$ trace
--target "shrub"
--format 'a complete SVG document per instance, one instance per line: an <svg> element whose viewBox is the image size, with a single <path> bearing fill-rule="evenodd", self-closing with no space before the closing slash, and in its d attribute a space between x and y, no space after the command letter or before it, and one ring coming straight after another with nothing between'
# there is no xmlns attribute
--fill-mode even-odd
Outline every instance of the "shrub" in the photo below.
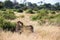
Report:
<svg viewBox="0 0 60 40"><path fill-rule="evenodd" d="M35 11L36 11L40 10L37 8L32 9Z"/></svg>
<svg viewBox="0 0 60 40"><path fill-rule="evenodd" d="M48 16L48 11L43 9L39 10L37 13L37 15L31 17L33 21L34 20L39 20L44 18L45 20Z"/></svg>
<svg viewBox="0 0 60 40"><path fill-rule="evenodd" d="M3 24L3 28L2 26L3 30L10 31L14 31L15 29L16 24L14 23L8 22L10 21L5 21Z"/></svg>
<svg viewBox="0 0 60 40"><path fill-rule="evenodd" d="M31 20L33 20L33 21L38 19L38 16L36 15L32 16L31 15Z"/></svg>
<svg viewBox="0 0 60 40"><path fill-rule="evenodd" d="M46 24L44 23L48 22L48 24L55 24L55 25L59 24L60 26L60 14L54 14L56 13L52 11L52 12L49 16L49 12L47 10L41 9L43 10L39 10L37 13L37 15L32 15L31 18L33 20L39 20L39 24Z"/></svg>
<svg viewBox="0 0 60 40"><path fill-rule="evenodd" d="M57 14L55 17L56 21L60 23L60 14Z"/></svg>
<svg viewBox="0 0 60 40"><path fill-rule="evenodd" d="M40 16L45 16L49 13L48 12L46 9L42 9L36 12L39 13Z"/></svg>
<svg viewBox="0 0 60 40"><path fill-rule="evenodd" d="M49 14L48 16L49 12L47 10L43 9L42 9L38 11L36 15L31 16L31 19L34 20L39 20L39 24L43 24L47 22L49 19Z"/></svg>
<svg viewBox="0 0 60 40"><path fill-rule="evenodd" d="M5 19L15 19L16 17L14 13L15 12L8 11L4 11L3 14L2 14Z"/></svg>
<svg viewBox="0 0 60 40"><path fill-rule="evenodd" d="M4 18L0 16L0 27L1 29L3 25L2 25L5 20Z"/></svg>
<svg viewBox="0 0 60 40"><path fill-rule="evenodd" d="M55 11L51 11L51 14L56 14Z"/></svg>
<svg viewBox="0 0 60 40"><path fill-rule="evenodd" d="M18 11L16 10L18 9L13 9L14 12Z"/></svg>
<svg viewBox="0 0 60 40"><path fill-rule="evenodd" d="M0 19L1 19L0 22L0 28L4 30L5 31L10 31L14 32L15 31L16 23L13 23L5 20L1 18Z"/></svg>
<svg viewBox="0 0 60 40"><path fill-rule="evenodd" d="M2 17L0 17L0 28L7 31L14 31L16 26L16 23L13 23L6 20Z"/></svg>
<svg viewBox="0 0 60 40"><path fill-rule="evenodd" d="M34 14L34 13L32 9L30 9L25 12L29 13Z"/></svg>
<svg viewBox="0 0 60 40"><path fill-rule="evenodd" d="M11 31L15 31L15 28L16 24L8 21L8 20L5 19L14 19L16 17L13 12L7 11L0 11L0 28L4 30Z"/></svg>
<svg viewBox="0 0 60 40"><path fill-rule="evenodd" d="M21 9L19 9L16 11L22 13L24 11Z"/></svg>
<svg viewBox="0 0 60 40"><path fill-rule="evenodd" d="M53 17L49 19L51 20L49 20L50 24L56 25L60 25L60 15L58 14L54 16L50 16Z"/></svg>
<svg viewBox="0 0 60 40"><path fill-rule="evenodd" d="M6 8L4 8L0 10L5 11L6 11Z"/></svg>

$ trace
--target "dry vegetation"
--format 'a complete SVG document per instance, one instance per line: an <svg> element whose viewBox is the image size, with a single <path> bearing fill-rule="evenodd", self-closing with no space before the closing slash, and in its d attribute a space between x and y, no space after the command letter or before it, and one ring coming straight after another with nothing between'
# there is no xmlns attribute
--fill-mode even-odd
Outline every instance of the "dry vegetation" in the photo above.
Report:
<svg viewBox="0 0 60 40"><path fill-rule="evenodd" d="M0 40L60 40L60 31L59 27L55 27L51 26L53 27L49 26L51 27L48 26L46 27L41 27L40 29L40 27L36 29L34 33L29 33L31 34L27 33L29 34L25 33L21 34L21 35L17 33L5 32L1 31L3 32L0 32Z"/></svg>
<svg viewBox="0 0 60 40"><path fill-rule="evenodd" d="M23 14L18 13L15 15L19 18L13 20L9 20L12 22L16 22L20 20L21 21L26 25L32 24L34 27L34 33L28 33L28 31L22 33L21 35L17 33L8 32L0 31L0 40L60 40L60 27L48 25L49 26L43 25L45 26L41 26L36 22L38 21L31 21L29 17L34 14L25 14L24 12L23 16L24 14L24 18L22 18L19 16Z"/></svg>

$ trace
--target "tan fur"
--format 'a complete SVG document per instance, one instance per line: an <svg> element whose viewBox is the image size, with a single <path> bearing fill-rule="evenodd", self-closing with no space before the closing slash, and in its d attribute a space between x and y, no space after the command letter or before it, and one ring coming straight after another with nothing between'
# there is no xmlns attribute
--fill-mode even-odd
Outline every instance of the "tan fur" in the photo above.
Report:
<svg viewBox="0 0 60 40"><path fill-rule="evenodd" d="M16 32L22 33L23 32L31 32L29 33L33 32L33 26L31 25L25 25L20 21L18 21L16 27Z"/></svg>

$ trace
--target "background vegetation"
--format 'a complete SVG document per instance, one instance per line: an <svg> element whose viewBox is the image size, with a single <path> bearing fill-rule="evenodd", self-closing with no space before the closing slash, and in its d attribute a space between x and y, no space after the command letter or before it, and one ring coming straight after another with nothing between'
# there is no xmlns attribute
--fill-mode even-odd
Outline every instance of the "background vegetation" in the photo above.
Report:
<svg viewBox="0 0 60 40"><path fill-rule="evenodd" d="M22 13L22 12L26 11L26 13L35 14L37 15L32 15L31 18L33 20L39 20L39 23L42 24L48 22L52 24L52 23L56 24L60 24L60 11L59 13L60 9L60 3L58 2L54 4L53 5L49 3L45 3L43 5L42 3L39 5L38 5L35 3L28 2L27 4L29 5L27 5L23 3L21 4L17 3L13 3L13 2L9 0L6 0L3 2L0 1L0 28L2 28L8 30L13 30L11 29L15 28L15 23L11 23L11 22L5 20L12 20L16 18L15 14L14 13L14 12L18 12ZM24 17L23 15L22 17Z"/></svg>

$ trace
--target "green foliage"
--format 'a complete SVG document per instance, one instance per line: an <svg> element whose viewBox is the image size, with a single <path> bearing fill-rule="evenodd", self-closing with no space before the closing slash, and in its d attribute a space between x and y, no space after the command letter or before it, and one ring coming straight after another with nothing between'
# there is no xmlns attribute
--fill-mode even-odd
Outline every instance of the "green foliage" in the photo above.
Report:
<svg viewBox="0 0 60 40"><path fill-rule="evenodd" d="M15 5L14 7L15 9L19 9L20 7L20 5Z"/></svg>
<svg viewBox="0 0 60 40"><path fill-rule="evenodd" d="M44 15L48 14L48 10L44 9L42 9L36 12L42 14L40 15Z"/></svg>
<svg viewBox="0 0 60 40"><path fill-rule="evenodd" d="M13 2L9 1L5 1L4 4L5 7L8 8L13 8Z"/></svg>
<svg viewBox="0 0 60 40"><path fill-rule="evenodd" d="M33 10L36 11L40 10L39 9L35 7Z"/></svg>
<svg viewBox="0 0 60 40"><path fill-rule="evenodd" d="M5 11L6 11L6 8L4 8L0 10Z"/></svg>
<svg viewBox="0 0 60 40"><path fill-rule="evenodd" d="M34 13L32 9L30 9L25 12L29 13L34 14Z"/></svg>
<svg viewBox="0 0 60 40"><path fill-rule="evenodd" d="M55 17L57 23L60 23L60 14L57 14Z"/></svg>
<svg viewBox="0 0 60 40"><path fill-rule="evenodd" d="M13 23L6 20L2 17L0 17L0 28L7 31L14 31L16 26L16 23Z"/></svg>
<svg viewBox="0 0 60 40"><path fill-rule="evenodd" d="M43 5L39 5L39 6L35 3L27 2L27 5L22 4L24 3L21 4L17 3L13 3L12 1L8 0L9 1L0 2L0 8L7 8L12 9L10 8L17 9L21 9L19 8L23 9L21 10L32 9L36 11L40 9L44 9L53 10L60 10L60 3L58 2L53 5L49 3L44 3Z"/></svg>
<svg viewBox="0 0 60 40"><path fill-rule="evenodd" d="M4 7L4 6L3 2L0 2L0 9Z"/></svg>
<svg viewBox="0 0 60 40"><path fill-rule="evenodd" d="M55 6L56 10L60 10L60 2L56 2L58 3L55 3Z"/></svg>
<svg viewBox="0 0 60 40"><path fill-rule="evenodd" d="M51 14L56 14L56 12L55 11L51 11Z"/></svg>
<svg viewBox="0 0 60 40"><path fill-rule="evenodd" d="M14 13L15 12L9 11L1 11L3 12L0 11L1 16L0 14L0 16L4 17L6 19L15 19L16 17Z"/></svg>
<svg viewBox="0 0 60 40"><path fill-rule="evenodd" d="M32 15L31 18L33 20L39 20L39 23L42 24L46 23L47 21L51 23L59 23L60 21L60 14L56 14L53 10L49 15L49 12L47 10L41 9L43 10L39 10L36 15Z"/></svg>
<svg viewBox="0 0 60 40"><path fill-rule="evenodd" d="M37 15L31 17L33 21L34 20L38 20L39 18L39 20L45 18L47 18L48 14L48 11L43 9L41 11L40 9L37 13Z"/></svg>
<svg viewBox="0 0 60 40"><path fill-rule="evenodd" d="M56 25L60 25L60 14L55 14L55 16L50 16L50 18L49 19L51 20L49 20L50 24Z"/></svg>
<svg viewBox="0 0 60 40"><path fill-rule="evenodd" d="M2 25L5 19L4 18L0 16L0 29L2 26L4 25Z"/></svg>
<svg viewBox="0 0 60 40"><path fill-rule="evenodd" d="M33 15L32 17L31 15L31 20L33 20L33 21L38 19L38 16L37 15Z"/></svg>
<svg viewBox="0 0 60 40"><path fill-rule="evenodd" d="M10 31L14 32L15 31L16 23L14 23L4 20L1 16L0 19L0 28L4 30L5 31Z"/></svg>
<svg viewBox="0 0 60 40"><path fill-rule="evenodd" d="M57 14L56 15L55 11L51 11L49 16L49 13L45 12L47 11L42 12L44 11L39 11L41 12L36 15L31 17L33 21L34 20L39 20L39 24L41 24L41 25L46 23L47 22L50 24L60 25L60 14L59 13Z"/></svg>
<svg viewBox="0 0 60 40"><path fill-rule="evenodd" d="M16 24L14 23L8 22L10 21L5 21L3 24L3 28L2 26L3 30L10 31L14 31L16 26Z"/></svg>
<svg viewBox="0 0 60 40"><path fill-rule="evenodd" d="M24 11L21 9L19 9L16 11L22 13Z"/></svg>
<svg viewBox="0 0 60 40"><path fill-rule="evenodd" d="M0 28L4 30L11 31L15 31L15 28L16 24L14 23L12 23L5 19L15 19L16 17L14 13L15 12L13 12L9 10L7 11L0 11Z"/></svg>

